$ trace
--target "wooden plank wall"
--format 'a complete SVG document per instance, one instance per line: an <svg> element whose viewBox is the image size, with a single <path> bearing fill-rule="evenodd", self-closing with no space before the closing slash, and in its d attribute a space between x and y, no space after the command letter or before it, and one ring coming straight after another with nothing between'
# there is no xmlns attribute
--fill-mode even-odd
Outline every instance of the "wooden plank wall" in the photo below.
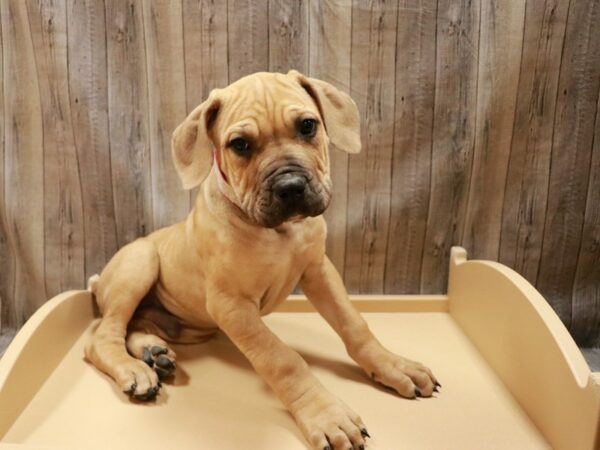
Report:
<svg viewBox="0 0 600 450"><path fill-rule="evenodd" d="M428 293L445 291L450 246L465 245L471 258L496 259L516 269L540 289L582 345L600 345L600 26L600 0L563 1L431 0L26 0L0 0L0 331L20 326L47 298L63 290L83 287L88 276L99 271L115 250L136 237L185 217L195 194L182 191L170 158L169 140L173 128L215 87L222 87L244 75L260 70L285 71L293 68L336 85L353 96L362 114L363 153L354 157L335 152L331 158L335 195L327 216L330 233L326 249L353 293Z"/></svg>

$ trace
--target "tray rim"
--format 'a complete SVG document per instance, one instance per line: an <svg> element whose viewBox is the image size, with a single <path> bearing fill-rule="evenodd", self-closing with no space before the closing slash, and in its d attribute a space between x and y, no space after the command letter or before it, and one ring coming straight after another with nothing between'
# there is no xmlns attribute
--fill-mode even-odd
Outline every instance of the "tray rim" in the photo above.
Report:
<svg viewBox="0 0 600 450"><path fill-rule="evenodd" d="M464 331L469 327L457 316L456 285L459 271L486 269L502 277L507 286L518 290L535 313L547 335L547 345L558 350L560 357L568 367L575 386L570 387L576 395L582 394L591 397L593 414L600 419L600 374L591 371L578 347L566 328L541 294L526 280L513 270L497 262L482 260L467 260L466 250L460 247L452 247L450 257L450 270L447 295L349 295L350 299L360 312L401 313L432 313L449 314ZM39 334L46 328L52 327L57 320L67 327L68 338L63 346L63 355L67 352L95 317L92 293L88 290L74 290L61 293L46 302L38 309L18 332L0 360L0 406L0 447L2 438L41 387L45 379L61 362L60 350L49 356L51 360L32 382L29 398L14 398L9 391L19 376L19 370L23 371L23 358L28 357L41 345ZM291 295L274 312L311 312L316 311L303 295ZM530 405L516 394L514 386L507 385L503 378L505 385L531 418ZM532 419L553 446L566 449L549 439L544 424ZM478 347L479 351L497 373L498 368L494 367L485 351ZM3 406L11 399L14 404L10 407ZM598 424L595 432L596 440L600 435ZM474 338L467 330L466 334L472 342ZM70 314L69 321L60 315Z"/></svg>

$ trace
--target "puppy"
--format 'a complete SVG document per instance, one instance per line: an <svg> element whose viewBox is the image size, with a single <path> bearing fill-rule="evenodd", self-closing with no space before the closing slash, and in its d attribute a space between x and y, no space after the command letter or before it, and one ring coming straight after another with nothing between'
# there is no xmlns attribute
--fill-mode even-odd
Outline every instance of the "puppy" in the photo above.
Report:
<svg viewBox="0 0 600 450"><path fill-rule="evenodd" d="M439 386L431 371L421 364L393 354L381 345L349 301L340 276L325 254L326 225L322 215L331 200L328 146L351 153L360 152L359 113L352 99L329 84L292 71L287 74L257 73L243 78L224 89L217 89L179 125L172 136L172 156L185 190L201 185L194 207L185 221L159 230L122 248L90 284L103 317L86 348L86 356L95 366L113 378L122 390L137 400L150 400L159 392L161 378L171 375L175 368L175 355L165 342L186 343L201 341L220 329L233 341L294 417L308 442L316 449L363 448L368 432L360 417L322 386L296 352L286 346L266 327L260 317L274 310L297 285L342 339L350 356L377 382L392 388L404 397L429 396Z"/></svg>

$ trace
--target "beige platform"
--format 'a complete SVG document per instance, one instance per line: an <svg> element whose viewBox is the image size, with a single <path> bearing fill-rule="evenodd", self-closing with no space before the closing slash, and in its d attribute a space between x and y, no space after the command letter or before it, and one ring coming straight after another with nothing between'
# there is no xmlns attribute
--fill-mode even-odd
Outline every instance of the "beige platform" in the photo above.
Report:
<svg viewBox="0 0 600 450"><path fill-rule="evenodd" d="M592 374L575 344L548 304L523 278L500 264L484 261L467 261L463 248L452 249L448 296L355 297L356 303L377 336L393 351L428 364L444 386L435 399L405 400L371 382L346 355L341 341L300 296L286 301L280 311L265 318L269 327L303 356L323 383L361 415L373 437L369 442L370 449L532 449L549 448L579 450L598 448L598 422L600 415L600 374ZM222 335L203 345L175 346L179 363L175 380L165 385L156 403L133 404L110 380L83 360L83 345L95 322L91 295L85 291L65 292L46 303L24 326L0 361L0 449L86 449L306 449L306 444L289 415L233 345Z"/></svg>

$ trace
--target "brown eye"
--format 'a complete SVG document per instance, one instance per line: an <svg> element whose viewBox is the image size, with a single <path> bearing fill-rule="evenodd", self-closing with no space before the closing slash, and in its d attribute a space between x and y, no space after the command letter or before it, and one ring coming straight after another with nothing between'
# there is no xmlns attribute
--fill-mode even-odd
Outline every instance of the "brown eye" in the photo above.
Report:
<svg viewBox="0 0 600 450"><path fill-rule="evenodd" d="M228 146L236 152L237 154L242 155L247 155L250 151L250 146L248 142L244 139L242 138L235 138L229 142Z"/></svg>
<svg viewBox="0 0 600 450"><path fill-rule="evenodd" d="M300 122L298 126L298 130L301 136L305 138L311 138L315 136L317 128L317 124L316 120L312 119L305 119Z"/></svg>

